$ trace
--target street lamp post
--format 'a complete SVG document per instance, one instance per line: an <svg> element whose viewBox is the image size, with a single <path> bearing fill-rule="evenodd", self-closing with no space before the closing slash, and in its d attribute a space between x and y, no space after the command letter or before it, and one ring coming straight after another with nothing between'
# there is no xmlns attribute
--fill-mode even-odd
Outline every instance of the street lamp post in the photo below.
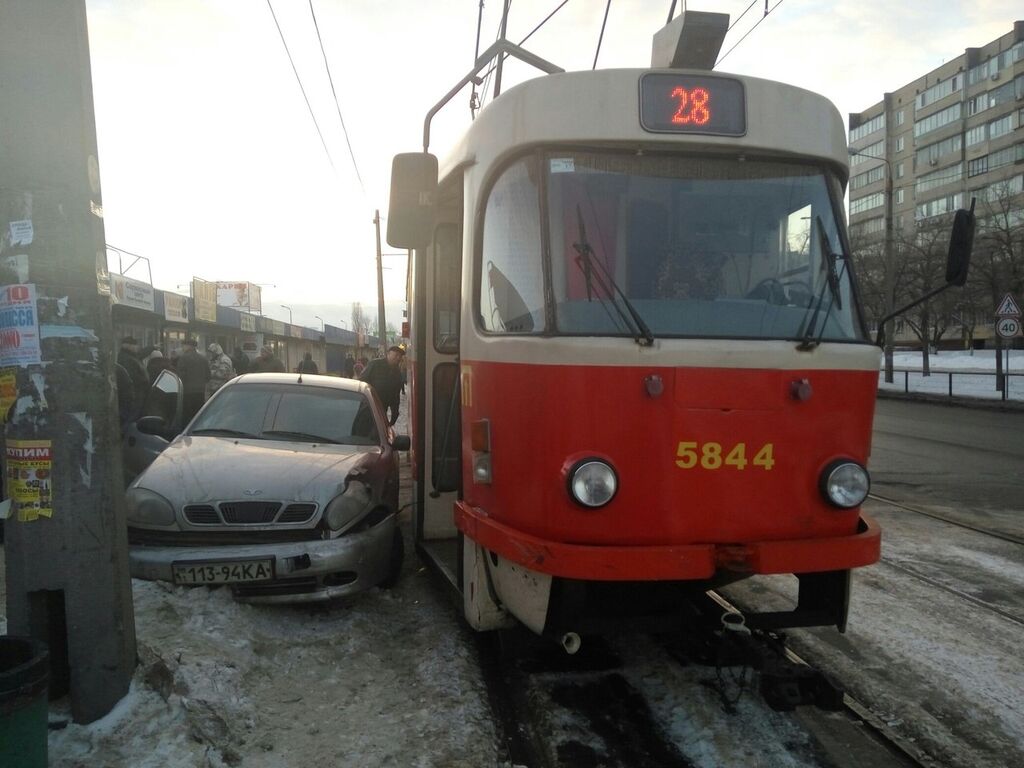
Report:
<svg viewBox="0 0 1024 768"><path fill-rule="evenodd" d="M280 307L285 309L288 310L289 314L289 324L292 324L292 311L291 307L284 305L280 305Z"/></svg>
<svg viewBox="0 0 1024 768"><path fill-rule="evenodd" d="M885 208L884 219L884 262L883 285L885 308L885 315L892 314L895 302L895 267L893 263L893 175L891 162L885 157L865 153L850 147L848 151L851 156L859 156L882 161L886 167L884 201ZM884 379L886 383L893 383L894 320L890 319L885 323L884 336Z"/></svg>
<svg viewBox="0 0 1024 768"><path fill-rule="evenodd" d="M321 324L321 331L324 332L325 330L325 324L323 318L319 316L315 315L314 314L314 318L320 320Z"/></svg>

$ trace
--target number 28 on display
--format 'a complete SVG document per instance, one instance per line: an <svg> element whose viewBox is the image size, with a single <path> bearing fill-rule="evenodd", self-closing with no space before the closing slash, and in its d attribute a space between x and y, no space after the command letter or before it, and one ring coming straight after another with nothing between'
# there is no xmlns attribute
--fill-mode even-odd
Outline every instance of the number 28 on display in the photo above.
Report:
<svg viewBox="0 0 1024 768"><path fill-rule="evenodd" d="M700 126L706 124L711 116L709 104L710 93L703 87L696 87L691 90L681 87L675 87L671 93L671 97L677 104L677 109L671 120L672 124L683 125L692 124Z"/></svg>
<svg viewBox="0 0 1024 768"><path fill-rule="evenodd" d="M676 465L682 469L693 469L698 467L709 470L732 468L739 470L745 470L749 464L767 471L771 470L775 463L772 443L766 443L755 453L752 459L747 459L747 445L741 441L728 450L721 444L716 442L699 443L694 441L679 441L676 454Z"/></svg>

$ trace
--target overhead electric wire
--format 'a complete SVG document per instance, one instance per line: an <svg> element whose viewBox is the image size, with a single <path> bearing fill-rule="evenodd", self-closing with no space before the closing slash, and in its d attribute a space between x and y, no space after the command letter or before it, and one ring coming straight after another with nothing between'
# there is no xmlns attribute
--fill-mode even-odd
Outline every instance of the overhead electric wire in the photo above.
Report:
<svg viewBox="0 0 1024 768"><path fill-rule="evenodd" d="M746 9L734 20L732 24L728 27L727 32L731 30L753 7L757 4L758 0L752 0Z"/></svg>
<svg viewBox="0 0 1024 768"><path fill-rule="evenodd" d="M518 45L521 46L534 34L542 27L559 11L570 1L568 0L562 0L562 2L556 7L532 30L523 38L519 41ZM492 64L492 67L486 71L482 77L487 78L495 68ZM502 56L507 58L507 54L502 54ZM484 87L483 91L486 91L486 87Z"/></svg>
<svg viewBox="0 0 1024 768"><path fill-rule="evenodd" d="M596 66L606 26L608 16L610 9L611 0L607 0L607 2L598 42L596 47L594 61L591 70L596 69Z"/></svg>
<svg viewBox="0 0 1024 768"><path fill-rule="evenodd" d="M763 16L741 37L739 41L735 44L724 54L717 60L715 65L716 67L758 27L769 15L773 11L785 0L778 0L778 2L770 8L766 8Z"/></svg>
<svg viewBox="0 0 1024 768"><path fill-rule="evenodd" d="M328 77L333 98L336 105L338 115L356 176L359 182L361 189L365 195L365 186L361 177L342 113L336 91L323 43L314 9L312 0L309 0L309 5L313 21Z"/></svg>
<svg viewBox="0 0 1024 768"><path fill-rule="evenodd" d="M321 130L312 108L291 54L270 0L266 1L269 8L280 36L282 42L310 114L332 169L336 171L332 158L328 149Z"/></svg>

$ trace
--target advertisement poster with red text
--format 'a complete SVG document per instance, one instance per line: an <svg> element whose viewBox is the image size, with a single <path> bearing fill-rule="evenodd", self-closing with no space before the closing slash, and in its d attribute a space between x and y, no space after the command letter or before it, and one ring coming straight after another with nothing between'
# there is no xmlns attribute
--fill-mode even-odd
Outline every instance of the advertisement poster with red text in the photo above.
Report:
<svg viewBox="0 0 1024 768"><path fill-rule="evenodd" d="M13 500L17 511L17 519L22 522L30 522L42 517L51 518L53 513L52 462L52 442L48 440L22 440L8 439L6 448L7 495Z"/></svg>

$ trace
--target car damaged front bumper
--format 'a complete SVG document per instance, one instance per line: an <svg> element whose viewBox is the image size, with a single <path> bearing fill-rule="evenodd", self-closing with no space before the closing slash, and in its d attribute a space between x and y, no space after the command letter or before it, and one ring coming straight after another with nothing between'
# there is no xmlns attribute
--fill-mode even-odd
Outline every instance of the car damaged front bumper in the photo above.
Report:
<svg viewBox="0 0 1024 768"><path fill-rule="evenodd" d="M271 560L274 577L258 581L236 581L218 582L231 587L238 600L259 603L288 603L324 601L364 591L384 581L390 571L394 537L397 529L397 517L393 514L371 528L332 539L248 544L212 544L181 546L133 544L130 549L130 574L134 578L175 582L174 566L241 563Z"/></svg>

